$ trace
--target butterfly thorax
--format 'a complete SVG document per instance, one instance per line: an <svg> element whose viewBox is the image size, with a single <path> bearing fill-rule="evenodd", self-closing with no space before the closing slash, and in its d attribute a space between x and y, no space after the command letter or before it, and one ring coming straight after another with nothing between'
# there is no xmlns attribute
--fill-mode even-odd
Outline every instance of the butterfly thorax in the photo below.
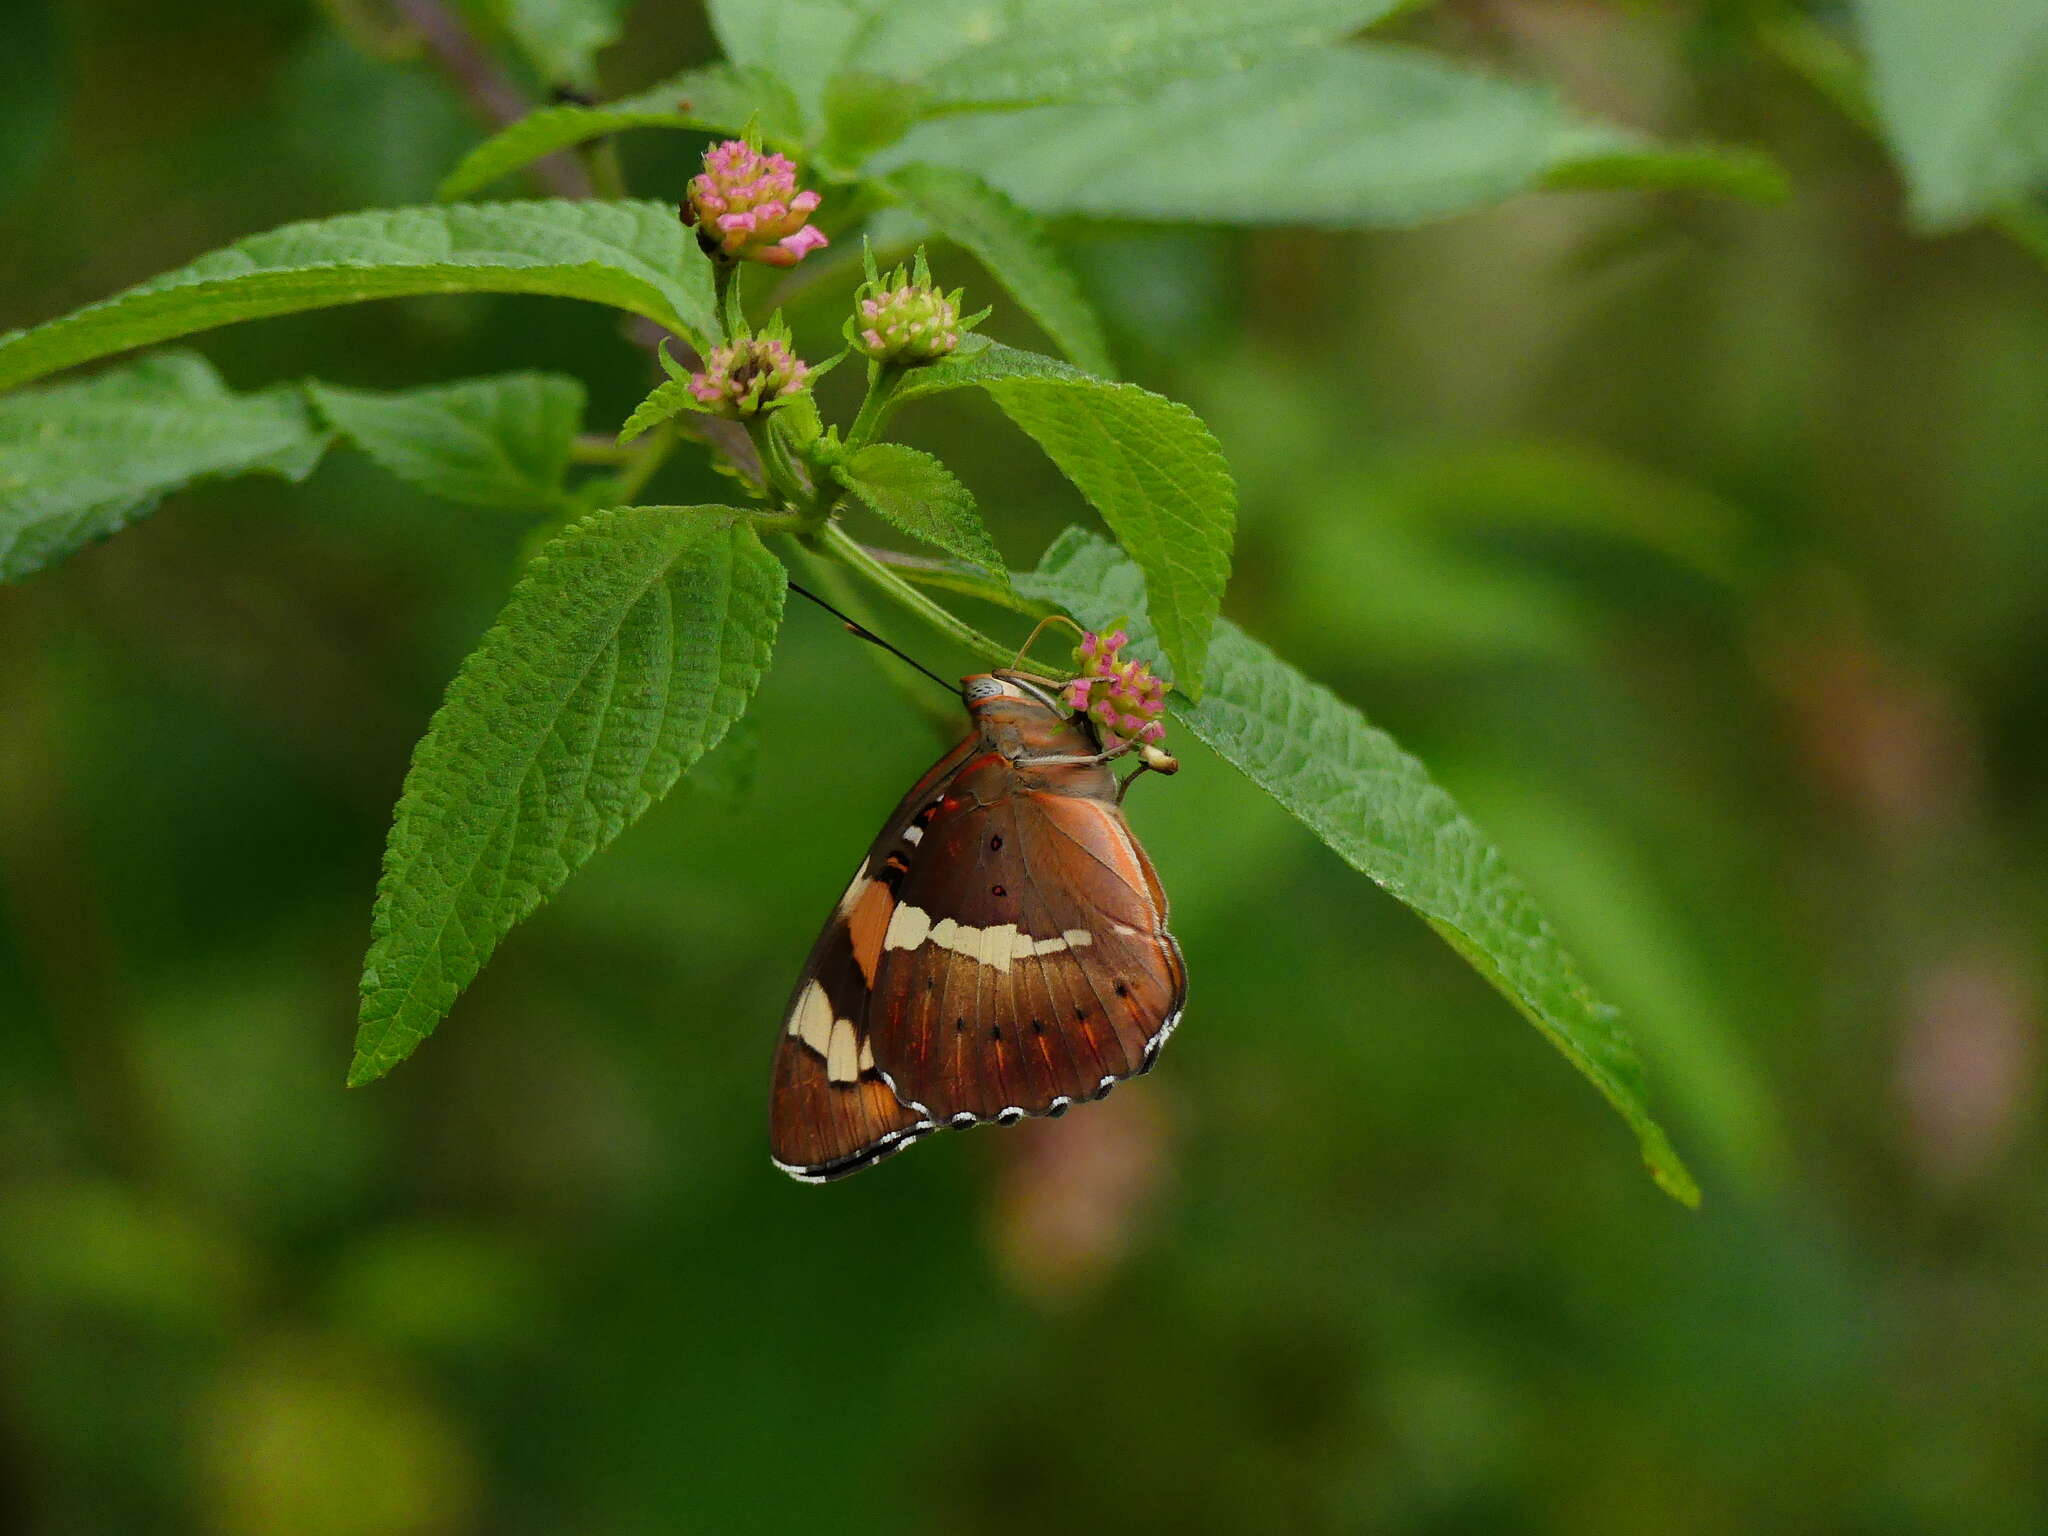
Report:
<svg viewBox="0 0 2048 1536"><path fill-rule="evenodd" d="M1106 764L1062 762L1057 760L1098 755L1102 749L1093 722L1059 704L1057 695L1023 674L1000 672L962 679L963 699L987 749L1002 759L1017 787L1038 791L1115 800L1116 777Z"/></svg>

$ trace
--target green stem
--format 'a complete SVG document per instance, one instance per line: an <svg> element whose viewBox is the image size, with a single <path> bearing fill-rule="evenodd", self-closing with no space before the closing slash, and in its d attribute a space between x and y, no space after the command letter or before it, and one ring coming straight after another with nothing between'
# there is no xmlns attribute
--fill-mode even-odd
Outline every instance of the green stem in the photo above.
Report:
<svg viewBox="0 0 2048 1536"><path fill-rule="evenodd" d="M903 374L901 367L886 363L871 363L867 394L845 438L846 452L851 453L865 446L879 431L886 417L894 391Z"/></svg>
<svg viewBox="0 0 2048 1536"><path fill-rule="evenodd" d="M634 463L642 450L637 444L619 445L613 438L598 434L582 434L571 442L571 462L593 465L624 465Z"/></svg>
<svg viewBox="0 0 2048 1536"><path fill-rule="evenodd" d="M771 496L786 508L809 514L808 521L817 522L819 514L817 491L806 488L780 437L773 431L768 416L756 416L746 419L746 426L761 461Z"/></svg>
<svg viewBox="0 0 2048 1536"><path fill-rule="evenodd" d="M836 523L827 521L815 535L815 545L879 589L887 597L978 657L1000 664L1008 664L1014 653L962 620L897 575Z"/></svg>

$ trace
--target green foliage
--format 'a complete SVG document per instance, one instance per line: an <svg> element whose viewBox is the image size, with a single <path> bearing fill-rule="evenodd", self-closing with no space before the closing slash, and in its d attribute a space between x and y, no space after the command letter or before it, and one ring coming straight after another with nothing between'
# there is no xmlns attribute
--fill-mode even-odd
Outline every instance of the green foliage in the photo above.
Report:
<svg viewBox="0 0 2048 1536"><path fill-rule="evenodd" d="M462 503L527 512L554 512L563 507L572 444L582 420L586 393L580 381L560 374L515 373L397 392L357 391L314 382L308 389L321 412L337 432L392 473L432 495Z"/></svg>
<svg viewBox="0 0 2048 1536"><path fill-rule="evenodd" d="M2035 0L1855 0L1863 37L1870 56L1871 89L1880 121L1907 178L1913 219L1929 232L1955 228L2039 191L2048 178L2048 7Z"/></svg>
<svg viewBox="0 0 2048 1536"><path fill-rule="evenodd" d="M1215 438L1189 408L1133 385L1018 375L983 384L1005 413L1035 440L1093 504L1144 575L1148 608L1159 642L1181 687L1192 699L1202 697L1209 640L1229 572L1235 521L1235 485Z"/></svg>
<svg viewBox="0 0 2048 1536"><path fill-rule="evenodd" d="M622 446L630 444L651 428L679 415L698 410L700 405L689 392L687 377L664 379L637 405L620 430L616 441Z"/></svg>
<svg viewBox="0 0 2048 1536"><path fill-rule="evenodd" d="M967 488L933 456L895 443L875 443L861 449L832 467L833 476L865 505L911 535L998 574L1005 566Z"/></svg>
<svg viewBox="0 0 2048 1536"><path fill-rule="evenodd" d="M14 581L52 565L147 514L162 496L201 479L262 471L301 481L315 467L326 445L296 388L284 386L248 394L233 393L205 360L186 353L163 353L86 380L0 396L0 581Z"/></svg>
<svg viewBox="0 0 2048 1536"><path fill-rule="evenodd" d="M911 164L890 175L887 185L940 233L972 254L1069 359L1088 372L1111 376L1116 372L1099 321L1039 220L972 173Z"/></svg>
<svg viewBox="0 0 2048 1536"><path fill-rule="evenodd" d="M721 737L743 710L767 664L783 603L783 572L739 513L716 507L631 507L593 514L565 531L531 562L499 621L460 672L414 757L392 827L363 978L361 1020L349 1082L362 1084L386 1073L430 1032L506 933L669 789Z"/></svg>
<svg viewBox="0 0 2048 1536"><path fill-rule="evenodd" d="M1648 1168L1661 1186L1686 1204L1697 1204L1698 1188L1649 1111L1639 1062L1613 1010L1593 997L1526 891L1471 822L1417 761L1330 691L1304 677L1226 621L1217 625L1207 691L1200 702L1176 707L1175 718L1287 808L1340 856L1419 914L1519 1009L1612 1104L1636 1133ZM1071 529L1021 585L1095 626L1132 613L1134 641L1142 650L1151 637L1138 568L1099 538Z"/></svg>
<svg viewBox="0 0 2048 1536"><path fill-rule="evenodd" d="M642 127L737 133L755 113L763 114L763 136L773 144L787 133L767 114L775 99L774 91L760 89L730 67L715 66L682 73L635 95L595 106L561 105L536 110L473 148L438 187L437 196L448 201L466 197L544 157L625 130Z"/></svg>
<svg viewBox="0 0 2048 1536"><path fill-rule="evenodd" d="M490 8L535 71L547 85L590 90L596 83L595 54L619 40L628 0L489 0Z"/></svg>
<svg viewBox="0 0 2048 1536"><path fill-rule="evenodd" d="M725 59L744 70L755 70L782 80L790 92L800 133L823 126L825 93L829 81L845 61L847 49L866 21L860 8L840 0L709 0L708 11Z"/></svg>
<svg viewBox="0 0 2048 1536"><path fill-rule="evenodd" d="M291 225L211 253L195 262L41 326L0 336L0 389L97 357L236 322L381 298L430 293L497 292L545 294L607 303L699 339L718 334L709 265L667 205L652 202L536 202L361 213Z"/></svg>
<svg viewBox="0 0 2048 1536"><path fill-rule="evenodd" d="M878 8L853 55L854 65L928 85L935 109L1033 104L1121 94L1178 79L1224 77L1260 61L1338 39L1387 16L1402 0L1280 0L1250 8L1234 0L1180 0L1168 6L1153 0L1036 0L1032 4L991 7L982 0L898 0Z"/></svg>
<svg viewBox="0 0 2048 1536"><path fill-rule="evenodd" d="M1489 76L1402 46L1359 45L1287 54L1224 77L1174 81L1130 102L1048 107L1030 112L944 119L919 126L883 162L923 161L973 171L1037 212L1092 217L1243 224L1404 225L1457 213L1530 189L1573 165L1582 153L1564 132L1575 121L1549 88ZM1674 168L1645 153L1617 162L1610 140L1587 146L1613 177L1629 165L1643 170L1651 186L1698 176L1703 151L1693 150ZM1755 173L1726 178L1731 189L1751 190Z"/></svg>
<svg viewBox="0 0 2048 1536"><path fill-rule="evenodd" d="M1707 192L1759 202L1777 202L1786 196L1790 187L1783 169L1769 155L1736 147L1709 144L1669 145L1611 124L1569 119L1559 124L1551 139L1549 168L1541 180L1542 187L1559 190L1642 188Z"/></svg>

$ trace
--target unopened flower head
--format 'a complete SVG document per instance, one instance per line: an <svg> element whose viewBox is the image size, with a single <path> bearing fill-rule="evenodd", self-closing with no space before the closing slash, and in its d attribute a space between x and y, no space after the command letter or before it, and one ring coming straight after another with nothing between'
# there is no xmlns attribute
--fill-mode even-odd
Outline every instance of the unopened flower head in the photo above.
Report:
<svg viewBox="0 0 2048 1536"><path fill-rule="evenodd" d="M829 244L825 236L807 222L821 200L818 191L796 189L797 165L782 154L765 154L744 140L734 139L713 146L704 156L704 172L690 180L683 221L696 226L705 248L728 261L751 260L778 267L793 266L809 252Z"/></svg>
<svg viewBox="0 0 2048 1536"><path fill-rule="evenodd" d="M867 280L857 292L855 313L846 326L847 339L856 349L875 360L910 365L932 362L955 352L963 336L989 314L988 310L963 318L960 305L963 289L945 293L932 282L923 250L918 250L911 270L900 266L885 279L876 271L871 252L867 258Z"/></svg>
<svg viewBox="0 0 2048 1536"><path fill-rule="evenodd" d="M1065 686L1068 706L1087 714L1109 736L1154 745L1164 737L1165 685L1144 662L1126 659L1122 653L1130 638L1120 622L1101 632L1086 631L1074 655L1079 673Z"/></svg>
<svg viewBox="0 0 2048 1536"><path fill-rule="evenodd" d="M811 369L793 354L784 335L766 334L740 337L728 344L712 348L703 369L690 375L687 387L691 395L712 414L741 418L758 414L780 399L806 388Z"/></svg>

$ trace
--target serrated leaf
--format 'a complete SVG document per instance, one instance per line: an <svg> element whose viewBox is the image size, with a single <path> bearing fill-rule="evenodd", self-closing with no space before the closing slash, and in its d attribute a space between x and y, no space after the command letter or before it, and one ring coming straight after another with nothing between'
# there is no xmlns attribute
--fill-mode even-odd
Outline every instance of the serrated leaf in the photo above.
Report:
<svg viewBox="0 0 2048 1536"><path fill-rule="evenodd" d="M972 171L1039 213L1108 218L1257 225L1404 226L1481 207L1534 187L1552 170L1559 137L1575 121L1548 87L1502 79L1400 45L1366 44L1294 52L1225 76L1171 83L1131 101L942 119L922 124L878 160L878 171L918 161Z"/></svg>
<svg viewBox="0 0 2048 1536"><path fill-rule="evenodd" d="M414 756L391 831L363 979L361 1020L348 1081L360 1085L386 1073L431 1032L507 931L557 890L569 875L661 797L739 717L767 665L782 607L785 577L741 513L716 507L629 507L594 513L563 532L532 561L497 623L457 676Z"/></svg>
<svg viewBox="0 0 2048 1536"><path fill-rule="evenodd" d="M869 445L833 467L833 476L867 506L909 534L991 571L1002 572L1005 566L967 488L933 456L892 442Z"/></svg>
<svg viewBox="0 0 2048 1536"><path fill-rule="evenodd" d="M913 165L903 167L888 178L888 185L940 233L972 254L1073 362L1092 373L1112 376L1115 371L1098 318L1036 217L977 176L958 169Z"/></svg>
<svg viewBox="0 0 2048 1536"><path fill-rule="evenodd" d="M2048 7L2039 0L1856 0L1855 8L1871 63L1870 84L1877 115L1908 183L1913 221L1928 232L1952 229L2039 191L2048 181Z"/></svg>
<svg viewBox="0 0 2048 1536"><path fill-rule="evenodd" d="M1062 381L1088 381L1092 375L1056 359L969 335L954 356L942 362L918 367L905 374L892 396L892 403L902 403L962 388L985 386L1012 378L1038 378Z"/></svg>
<svg viewBox="0 0 2048 1536"><path fill-rule="evenodd" d="M36 327L0 336L0 390L97 357L236 322L380 298L432 293L517 292L586 299L638 314L705 344L718 333L709 262L678 221L673 206L652 202L538 201L376 211L290 225L218 250L185 267Z"/></svg>
<svg viewBox="0 0 2048 1536"><path fill-rule="evenodd" d="M972 382L985 390L1017 425L1032 436L1091 503L1143 571L1162 645L1190 697L1200 696L1208 639L1229 574L1235 519L1235 484L1215 437L1189 408L1133 385L1105 382L1035 355L994 344L966 359L914 372L906 382L906 397Z"/></svg>
<svg viewBox="0 0 2048 1536"><path fill-rule="evenodd" d="M899 0L879 8L852 55L853 66L928 84L935 105L954 107L1041 103L1129 92L1181 79L1229 75L1265 59L1340 39L1387 16L1405 0L1271 0L1253 7L1231 0L1032 0L1027 4L990 5L987 0Z"/></svg>
<svg viewBox="0 0 2048 1536"><path fill-rule="evenodd" d="M1612 1009L1593 996L1537 906L1488 841L1417 760L1330 691L1308 679L1225 620L1217 624L1207 692L1198 704L1174 700L1176 720L1269 793L1345 860L1424 918L1598 1088L1635 1132L1647 1166L1661 1187L1689 1206L1698 1203L1698 1188L1649 1110L1642 1072L1631 1041ZM1084 623L1098 625L1131 613L1134 646L1143 652L1151 640L1139 571L1103 540L1070 529L1019 588L1068 609Z"/></svg>
<svg viewBox="0 0 2048 1536"><path fill-rule="evenodd" d="M635 127L737 133L758 113L768 142L791 144L795 127L777 121L773 92L753 85L737 71L718 66L682 73L635 95L591 106L565 104L534 111L473 148L441 184L436 195L445 202L465 197L546 156Z"/></svg>
<svg viewBox="0 0 2048 1536"><path fill-rule="evenodd" d="M620 430L616 441L622 446L629 444L655 425L679 415L700 409L700 405L689 392L687 379L670 378L662 381L636 407Z"/></svg>
<svg viewBox="0 0 2048 1536"><path fill-rule="evenodd" d="M312 382L307 389L329 424L387 470L432 495L461 503L530 512L560 511L573 442L581 424L586 394L581 382L569 376L524 372L394 392L360 391Z"/></svg>
<svg viewBox="0 0 2048 1536"><path fill-rule="evenodd" d="M302 481L317 463L327 443L296 388L282 387L244 395L232 392L208 363L192 353L161 353L86 380L0 396L0 581L15 581L58 562L151 511L160 497L199 480L258 471Z"/></svg>

